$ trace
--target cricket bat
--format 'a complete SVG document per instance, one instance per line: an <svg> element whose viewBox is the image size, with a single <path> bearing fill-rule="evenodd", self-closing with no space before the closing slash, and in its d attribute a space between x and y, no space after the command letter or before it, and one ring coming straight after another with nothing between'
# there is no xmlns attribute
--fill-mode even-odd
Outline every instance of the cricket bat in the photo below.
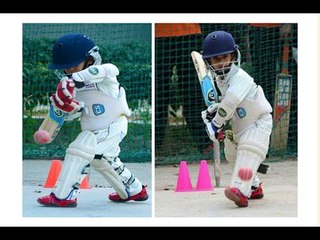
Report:
<svg viewBox="0 0 320 240"><path fill-rule="evenodd" d="M274 125L273 132L271 138L271 147L275 150L286 150L287 146L289 130L290 112L291 101L292 89L292 77L289 73L288 69L289 49L289 38L287 34L284 40L282 55L282 64L281 73L277 75L276 79L276 83L274 104L274 108L273 121Z"/></svg>
<svg viewBox="0 0 320 240"><path fill-rule="evenodd" d="M212 76L209 76L203 59L200 53L192 50L191 55L192 59L197 73L199 82L201 87L203 98L207 107L208 107L216 102L218 102L218 95L216 89L214 85ZM221 174L220 159L220 143L217 141L213 143L214 149L214 171L216 187L220 187Z"/></svg>
<svg viewBox="0 0 320 240"><path fill-rule="evenodd" d="M66 113L63 112L55 108L54 108L52 104L50 104L50 108L48 113L39 128L34 134L34 141L38 144L48 144L52 142L55 138L59 132L63 124L65 119Z"/></svg>

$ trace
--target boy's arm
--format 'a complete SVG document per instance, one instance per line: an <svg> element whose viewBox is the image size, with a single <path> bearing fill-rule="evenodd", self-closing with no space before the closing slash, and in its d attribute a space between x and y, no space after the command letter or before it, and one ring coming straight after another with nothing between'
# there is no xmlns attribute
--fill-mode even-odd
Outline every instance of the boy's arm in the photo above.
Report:
<svg viewBox="0 0 320 240"><path fill-rule="evenodd" d="M47 144L52 142L59 132L64 122L66 117L71 117L75 118L76 114L78 117L83 106L83 104L74 99L75 93L75 85L72 79L64 78L59 82L56 92L50 97L50 108L48 113L46 117L43 121L39 128L34 134L34 141L39 144Z"/></svg>
<svg viewBox="0 0 320 240"><path fill-rule="evenodd" d="M119 74L119 70L114 64L108 63L109 64L97 65L93 65L81 71L72 74L72 78L75 82L77 86L82 84L84 86L86 84L98 83L102 81L107 78L110 81L118 82L116 76L120 75Z"/></svg>
<svg viewBox="0 0 320 240"><path fill-rule="evenodd" d="M34 141L38 144L48 144L52 142L55 138L59 132L63 124L65 119L66 113L63 112L57 109L51 104L50 105L50 109L46 117L43 121L39 128L34 134Z"/></svg>

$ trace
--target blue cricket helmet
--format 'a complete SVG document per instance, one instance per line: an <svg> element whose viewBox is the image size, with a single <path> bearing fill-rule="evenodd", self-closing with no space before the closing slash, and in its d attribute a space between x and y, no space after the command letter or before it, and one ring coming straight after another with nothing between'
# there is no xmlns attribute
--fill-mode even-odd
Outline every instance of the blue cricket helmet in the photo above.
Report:
<svg viewBox="0 0 320 240"><path fill-rule="evenodd" d="M216 31L209 33L206 37L203 43L203 48L202 55L203 59L207 59L208 58L231 53L236 52L238 48L238 46L235 42L234 38L233 37L230 33L223 31Z"/></svg>
<svg viewBox="0 0 320 240"><path fill-rule="evenodd" d="M69 33L71 34L66 34L57 39L53 47L52 52L52 63L49 64L48 69L65 69L73 67L77 65L86 60L89 55L90 57L89 51L96 46L94 42L87 36L83 34L79 33Z"/></svg>

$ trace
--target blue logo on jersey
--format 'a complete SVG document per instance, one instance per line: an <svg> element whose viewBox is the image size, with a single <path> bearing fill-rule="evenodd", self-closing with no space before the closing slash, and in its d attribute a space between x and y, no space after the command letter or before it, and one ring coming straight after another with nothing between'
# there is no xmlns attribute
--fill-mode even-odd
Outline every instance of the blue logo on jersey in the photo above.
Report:
<svg viewBox="0 0 320 240"><path fill-rule="evenodd" d="M97 116L103 114L105 111L105 109L103 105L101 104L93 104L92 107L93 113Z"/></svg>
<svg viewBox="0 0 320 240"><path fill-rule="evenodd" d="M239 118L244 118L246 115L246 110L243 108L236 108L237 116L238 114Z"/></svg>

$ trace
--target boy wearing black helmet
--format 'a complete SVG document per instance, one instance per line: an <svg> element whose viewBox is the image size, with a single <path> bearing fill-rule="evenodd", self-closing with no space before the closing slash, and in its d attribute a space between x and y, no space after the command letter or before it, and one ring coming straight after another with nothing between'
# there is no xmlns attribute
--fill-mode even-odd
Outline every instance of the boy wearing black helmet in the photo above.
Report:
<svg viewBox="0 0 320 240"><path fill-rule="evenodd" d="M119 144L126 135L128 126L128 118L131 113L127 104L125 90L119 84L117 78L119 71L117 67L110 63L102 64L98 46L87 36L79 33L70 33L62 36L56 40L52 50L52 61L48 69L55 69L60 79L56 92L50 98L54 107L70 116L81 117L81 132L73 142L67 148L63 166L57 183L50 195L38 198L38 203L48 207L76 207L80 184L87 172L90 166L102 175L112 186L117 191L108 195L108 199L117 202L136 201L144 201L148 199L147 189L124 165L118 156L120 152Z"/></svg>
<svg viewBox="0 0 320 240"><path fill-rule="evenodd" d="M203 47L202 56L206 64L208 71L211 71L215 83L221 93L220 102L201 113L204 121L210 128L207 132L211 139L221 136L220 132L226 123L230 120L233 134L233 138L225 138L225 153L226 157L229 162L234 162L234 168L230 185L225 190L225 195L229 200L234 201L238 207L248 207L248 199L259 199L264 196L261 183L256 174L259 165L265 160L268 150L270 137L272 129L272 108L270 104L266 99L262 88L255 83L253 78L240 67L241 54L233 37L230 33L223 31L215 31L207 35L203 43Z"/></svg>

